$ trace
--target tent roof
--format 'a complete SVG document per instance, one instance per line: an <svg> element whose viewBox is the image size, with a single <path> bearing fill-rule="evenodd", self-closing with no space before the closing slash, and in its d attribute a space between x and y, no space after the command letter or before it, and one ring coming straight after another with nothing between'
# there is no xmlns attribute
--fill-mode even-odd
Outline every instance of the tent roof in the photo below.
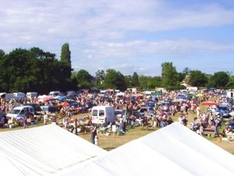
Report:
<svg viewBox="0 0 234 176"><path fill-rule="evenodd" d="M171 175L176 173L176 175L226 175L233 175L234 171L234 158L231 154L195 133L189 129L176 122L168 126L141 138L135 140L117 148L101 156L97 157L82 164L66 173L64 172L60 175L75 175L78 173L83 173L83 175L93 175L94 173L91 168L95 168L95 175L167 175Z"/></svg>
<svg viewBox="0 0 234 176"><path fill-rule="evenodd" d="M40 127L18 130L7 132L0 132L0 156L1 166L6 166L3 168L1 167L1 172L5 173L9 172L9 175L46 175L53 174L59 171L68 169L72 167L85 161L107 152L99 147L96 146L91 143L67 131L56 125L48 125Z"/></svg>

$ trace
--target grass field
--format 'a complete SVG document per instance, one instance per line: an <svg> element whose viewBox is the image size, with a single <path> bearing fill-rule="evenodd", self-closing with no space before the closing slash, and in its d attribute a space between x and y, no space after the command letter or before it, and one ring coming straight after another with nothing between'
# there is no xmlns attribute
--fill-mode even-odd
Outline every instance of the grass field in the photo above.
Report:
<svg viewBox="0 0 234 176"><path fill-rule="evenodd" d="M142 130L142 127L138 126L139 127L134 127L133 129L129 128L125 135L117 136L113 136L111 133L109 136L98 134L99 138L99 147L100 147L106 150L110 150L118 147L126 143L143 136L148 134L156 130ZM91 137L90 133L84 134L80 133L79 136L86 140L91 141L90 138Z"/></svg>

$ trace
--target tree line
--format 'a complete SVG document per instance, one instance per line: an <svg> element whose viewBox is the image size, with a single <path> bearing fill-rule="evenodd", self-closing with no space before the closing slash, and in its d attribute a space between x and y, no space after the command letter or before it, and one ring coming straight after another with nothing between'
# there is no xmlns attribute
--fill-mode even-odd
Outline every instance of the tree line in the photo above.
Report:
<svg viewBox="0 0 234 176"><path fill-rule="evenodd" d="M34 91L43 94L43 93L47 94L49 91L54 90L66 91L70 90L89 89L96 88L103 89L110 88L117 89L122 91L127 89L129 87L137 87L143 90L149 90L154 89L157 87L163 87L169 90L181 89L186 88L180 83L184 81L191 86L211 88L209 87L222 88L234 88L234 78L231 72L226 72L222 71L214 73L213 75L209 75L199 70L192 70L187 67L181 72L177 72L176 67L174 67L172 62L166 62L161 64L162 71L161 72L161 76L154 76L138 75L136 71L131 75L124 75L120 72L114 69L101 70L97 70L94 76L90 75L90 73L84 69L74 71L71 64L71 52L69 48L69 43L64 43L61 48L61 55L59 59L57 59L55 53L46 52L39 48L35 47L28 49L17 48L6 54L3 50L0 49L0 92L27 92Z"/></svg>

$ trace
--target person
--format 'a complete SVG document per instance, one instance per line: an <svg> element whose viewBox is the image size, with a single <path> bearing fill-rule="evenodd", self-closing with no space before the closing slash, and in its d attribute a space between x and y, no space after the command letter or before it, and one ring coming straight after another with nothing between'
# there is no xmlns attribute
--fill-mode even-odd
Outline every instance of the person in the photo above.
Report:
<svg viewBox="0 0 234 176"><path fill-rule="evenodd" d="M24 129L28 127L28 123L26 115L23 119L23 127Z"/></svg>
<svg viewBox="0 0 234 176"><path fill-rule="evenodd" d="M32 118L31 120L32 116L32 114L30 113L28 108L25 109L25 114L26 124L25 128L27 128L29 123L31 123Z"/></svg>
<svg viewBox="0 0 234 176"><path fill-rule="evenodd" d="M122 114L119 119L119 130L123 130L123 114Z"/></svg>
<svg viewBox="0 0 234 176"><path fill-rule="evenodd" d="M117 132L118 128L116 124L116 121L112 123L114 124L111 125L111 129L113 134L113 136L117 136Z"/></svg>
<svg viewBox="0 0 234 176"><path fill-rule="evenodd" d="M98 145L98 136L96 134L94 141L95 139L95 145L99 146Z"/></svg>
<svg viewBox="0 0 234 176"><path fill-rule="evenodd" d="M78 133L77 129L78 127L78 122L77 118L75 118L72 130L70 131L77 135Z"/></svg>
<svg viewBox="0 0 234 176"><path fill-rule="evenodd" d="M126 132L127 128L127 123L128 117L127 119L127 115L126 112L123 116L123 131Z"/></svg>
<svg viewBox="0 0 234 176"><path fill-rule="evenodd" d="M201 111L200 113L200 107L198 106L197 105L196 112L198 119L200 116Z"/></svg>
<svg viewBox="0 0 234 176"><path fill-rule="evenodd" d="M97 135L97 127L98 126L94 125L91 132L91 141L94 145L95 143L95 138Z"/></svg>
<svg viewBox="0 0 234 176"><path fill-rule="evenodd" d="M43 118L44 120L44 125L47 125L49 119L47 111L45 111L44 114Z"/></svg>

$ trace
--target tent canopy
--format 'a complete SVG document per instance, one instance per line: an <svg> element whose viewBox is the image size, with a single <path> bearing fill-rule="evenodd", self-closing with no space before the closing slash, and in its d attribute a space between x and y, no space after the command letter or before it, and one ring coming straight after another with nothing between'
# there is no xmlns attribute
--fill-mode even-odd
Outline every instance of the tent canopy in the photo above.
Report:
<svg viewBox="0 0 234 176"><path fill-rule="evenodd" d="M108 152L77 136L55 125L50 125L36 128L6 132L0 133L0 162L3 175L59 175L63 176L90 175L108 175L112 176L127 175L174 175L176 172L176 175L220 175L231 176L234 172L234 158L231 154L177 122L174 123L143 137L139 138Z"/></svg>
<svg viewBox="0 0 234 176"><path fill-rule="evenodd" d="M49 175L68 168L81 163L85 161L107 152L99 147L96 146L91 143L67 131L56 125L48 125L39 127L0 133L0 150L1 166L6 165L6 167L2 168L9 172L9 175ZM11 173L11 170L14 170L14 174Z"/></svg>
<svg viewBox="0 0 234 176"><path fill-rule="evenodd" d="M95 168L95 175L140 175L174 175L176 172L176 175L216 175L233 175L234 171L234 158L231 154L204 138L196 134L196 133L176 122L168 126L141 138L135 140L117 148L103 155L83 163L76 168L74 168L69 172L65 173L61 173L61 175L75 175L78 173L83 173L83 175L92 175L93 171L87 168Z"/></svg>

